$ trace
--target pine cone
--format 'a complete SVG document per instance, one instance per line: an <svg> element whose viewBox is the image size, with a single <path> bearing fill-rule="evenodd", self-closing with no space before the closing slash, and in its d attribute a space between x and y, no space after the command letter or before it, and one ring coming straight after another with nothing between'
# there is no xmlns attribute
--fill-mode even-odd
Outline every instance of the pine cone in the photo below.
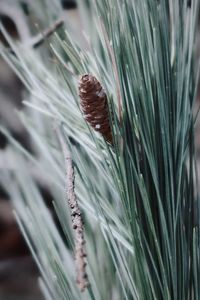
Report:
<svg viewBox="0 0 200 300"><path fill-rule="evenodd" d="M97 131L101 133L105 140L111 144L113 143L112 134L109 121L109 115L107 98L106 94L99 81L93 76L89 74L86 74L81 77L79 84L79 94L81 102L80 102L82 110L84 117L91 126Z"/></svg>

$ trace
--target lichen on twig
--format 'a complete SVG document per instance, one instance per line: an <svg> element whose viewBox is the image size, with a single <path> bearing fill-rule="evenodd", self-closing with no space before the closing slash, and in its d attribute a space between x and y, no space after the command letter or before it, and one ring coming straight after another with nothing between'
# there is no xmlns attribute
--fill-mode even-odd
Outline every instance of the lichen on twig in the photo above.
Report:
<svg viewBox="0 0 200 300"><path fill-rule="evenodd" d="M85 250L84 228L83 221L81 213L76 196L74 187L75 183L75 179L73 162L71 156L71 154L60 130L56 128L57 133L62 149L65 158L66 170L66 188L68 204L70 209L72 221L72 226L74 230L75 250L75 255L76 277L76 281L79 288L82 293L88 286L89 284L86 268L86 264L85 257L87 256Z"/></svg>

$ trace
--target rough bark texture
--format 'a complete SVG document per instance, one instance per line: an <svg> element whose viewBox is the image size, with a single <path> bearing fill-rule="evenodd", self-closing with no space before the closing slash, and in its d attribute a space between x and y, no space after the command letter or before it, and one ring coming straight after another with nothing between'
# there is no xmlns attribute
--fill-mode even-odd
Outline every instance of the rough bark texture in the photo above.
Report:
<svg viewBox="0 0 200 300"><path fill-rule="evenodd" d="M86 121L97 131L102 134L102 135L107 142L111 144L113 143L111 127L109 121L109 114L107 98L106 94L99 81L93 76L89 74L86 74L81 77L79 84L79 90L80 102L83 114Z"/></svg>
<svg viewBox="0 0 200 300"><path fill-rule="evenodd" d="M75 257L76 277L76 281L79 288L82 293L89 284L88 278L86 270L86 264L85 257L87 256L85 250L84 227L80 209L78 203L75 192L75 186L74 188L75 181L74 168L73 163L70 152L66 144L60 131L57 130L58 135L62 148L65 157L66 167L66 188L68 203L71 212L72 222L72 226L74 230L75 246Z"/></svg>
<svg viewBox="0 0 200 300"><path fill-rule="evenodd" d="M85 242L84 237L84 229L83 222L81 214L74 190L74 182L75 178L74 173L74 169L72 161L70 154L64 159L66 159L67 167L67 194L69 206L71 210L72 224L75 234L75 261L77 276L77 284L80 290L83 292L88 285L88 282L86 270L86 264L85 260L86 254L84 247Z"/></svg>

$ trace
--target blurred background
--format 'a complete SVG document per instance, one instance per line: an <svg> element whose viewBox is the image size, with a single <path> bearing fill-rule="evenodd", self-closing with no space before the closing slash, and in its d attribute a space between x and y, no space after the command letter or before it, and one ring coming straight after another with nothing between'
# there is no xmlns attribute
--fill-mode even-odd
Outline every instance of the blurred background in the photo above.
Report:
<svg viewBox="0 0 200 300"><path fill-rule="evenodd" d="M7 195L0 185L0 300L42 300L43 298L38 286L38 271L15 220L10 202ZM0 122L10 130L13 136L23 144L27 149L31 150L31 144L26 133L15 112L16 110L21 108L24 89L23 85L12 70L0 56ZM12 37L17 40L23 41L31 37L23 14L23 10L19 8L19 1L25 12L30 0L25 0L21 1L15 0L0 0L0 20L6 29ZM77 31L80 26L80 21L77 12L75 0L62 0L63 14L62 19L73 26L70 28ZM0 172L2 168L10 168L5 163L5 158L2 150L6 147L7 142L3 135L0 134ZM42 190L46 199L49 204L52 200L47 190ZM4 37L0 33L0 41L7 45ZM32 21L38 23L38 19Z"/></svg>
<svg viewBox="0 0 200 300"><path fill-rule="evenodd" d="M43 297L38 287L38 271L16 223L13 213L12 208L7 195L0 185L0 300L42 300ZM25 147L31 151L31 145L27 134L15 113L16 109L22 108L22 102L24 91L24 87L7 63L0 57L0 122L9 129L13 136L19 140ZM23 16L23 10L19 8L18 4L20 1L25 13L30 0L0 0L0 19L6 29L13 38L17 40L23 41L30 38L30 32ZM71 0L61 0L64 11L62 17L71 26L71 30L79 33L81 25L79 16L77 10L75 1ZM0 134L0 172L2 168L9 168L9 165L5 165L5 158L2 150L6 147L7 142L3 135ZM198 124L197 129L197 156L200 157L200 127ZM200 41L199 36L195 47L196 59L198 59L200 51ZM47 202L51 203L51 196L46 189L42 191ZM0 33L0 41L7 45L4 37Z"/></svg>

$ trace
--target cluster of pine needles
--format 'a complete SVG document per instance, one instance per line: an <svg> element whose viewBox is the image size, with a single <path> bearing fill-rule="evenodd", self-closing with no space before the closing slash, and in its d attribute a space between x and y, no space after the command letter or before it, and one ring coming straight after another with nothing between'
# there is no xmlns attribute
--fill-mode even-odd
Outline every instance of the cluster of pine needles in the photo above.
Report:
<svg viewBox="0 0 200 300"><path fill-rule="evenodd" d="M37 45L14 42L1 24L0 28L10 47L1 46L0 53L17 74L25 86L24 107L18 114L30 136L32 149L31 153L14 139L9 131L1 125L1 130L10 142L5 151L10 162L1 173L1 181L13 203L16 218L40 271L39 283L47 300L75 300L79 299L96 300L171 300L200 300L200 200L198 194L197 164L195 156L195 128L198 116L195 109L197 95L199 66L197 62L194 49L197 32L197 19L199 12L199 1L173 0L97 0L85 1L79 0L80 15L84 28L82 42L68 31L63 23L42 35L44 42ZM62 13L59 0L33 0L34 16L40 18L45 26L53 24ZM46 187L51 195L56 218L52 214L41 192L40 186Z"/></svg>

